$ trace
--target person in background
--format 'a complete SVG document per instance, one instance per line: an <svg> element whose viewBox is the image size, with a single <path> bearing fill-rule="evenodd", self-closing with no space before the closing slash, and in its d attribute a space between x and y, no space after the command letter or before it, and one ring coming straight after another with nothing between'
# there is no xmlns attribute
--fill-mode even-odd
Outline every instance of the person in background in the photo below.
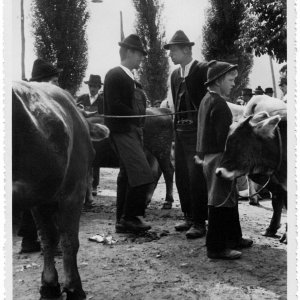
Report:
<svg viewBox="0 0 300 300"><path fill-rule="evenodd" d="M93 75L91 74L88 81L84 81L84 83L88 85L89 89L89 93L87 94L80 95L77 100L77 105L82 105L85 111L93 112L97 112L99 114L103 114L103 95L100 91L101 88L103 84L101 81L101 79L100 75Z"/></svg>
<svg viewBox="0 0 300 300"><path fill-rule="evenodd" d="M197 158L198 163L202 163L208 190L208 230L206 238L207 257L217 259L235 259L240 258L242 253L234 249L250 247L254 241L242 238L242 233L239 219L238 204L238 197L235 183L216 176L216 171L223 154L227 137L232 121L232 114L226 100L235 84L235 80L238 74L237 69L237 65L232 65L226 62L214 61L209 64L206 86L208 90L200 105L198 115L197 146Z"/></svg>
<svg viewBox="0 0 300 300"><path fill-rule="evenodd" d="M285 102L286 104L287 102L287 78L285 77L281 77L280 81L279 86L282 92L282 95L281 100Z"/></svg>
<svg viewBox="0 0 300 300"><path fill-rule="evenodd" d="M267 89L266 87L264 94L269 96L272 97L273 97L273 91L272 87L268 87Z"/></svg>
<svg viewBox="0 0 300 300"><path fill-rule="evenodd" d="M20 227L18 231L18 236L22 237L21 248L20 253L26 253L37 252L41 250L40 243L38 239L37 230L31 211L32 210L24 210L22 215ZM48 82L54 85L59 86L58 81L59 75L63 70L55 67L51 64L39 58L34 61L30 81L33 82Z"/></svg>
<svg viewBox="0 0 300 300"><path fill-rule="evenodd" d="M117 180L117 212L115 228L117 232L131 232L135 233L148 231L152 227L145 222L140 217L145 215L146 200L146 196L149 186L153 181L152 172L143 149L143 126L144 118L132 118L129 116L141 115L145 115L146 107L146 98L141 86L134 78L132 71L138 69L144 57L147 53L144 48L140 39L137 35L131 34L119 43L120 48L119 52L122 63L118 66L109 70L105 77L104 84L104 112L108 115L127 116L127 118L110 118L105 119L105 124L110 130L110 139L115 150L119 158L120 168Z"/></svg>
<svg viewBox="0 0 300 300"><path fill-rule="evenodd" d="M259 86L255 89L254 94L257 95L263 95L264 93L263 88L262 90L261 86Z"/></svg>
<svg viewBox="0 0 300 300"><path fill-rule="evenodd" d="M237 104L242 105L246 105L252 97L254 95L251 88L244 88L243 90L242 88L242 93L241 97L236 100Z"/></svg>
<svg viewBox="0 0 300 300"><path fill-rule="evenodd" d="M194 60L192 54L192 47L195 43L190 41L183 31L178 30L171 39L169 43L164 46L165 50L169 50L169 54L174 64L180 66L171 75L171 89L175 113L174 123L175 133L175 179L181 205L182 212L184 213L184 221L175 226L176 231L186 231L186 238L200 238L205 236L206 230L205 221L207 218L207 191L202 166L196 165L194 159L196 152L197 116L197 112L200 103L206 92L205 82L207 77L207 63Z"/></svg>
<svg viewBox="0 0 300 300"><path fill-rule="evenodd" d="M91 74L88 81L83 82L88 85L89 89L89 93L80 95L77 100L77 106L84 110L82 111L85 117L89 118L90 121L93 122L93 118L97 118L95 120L96 122L100 114L103 114L103 110L104 100L103 93L99 92L103 84L101 81L101 75L95 75ZM92 194L93 196L97 196L97 188L99 184L99 178L100 174L99 172L99 168L93 168ZM93 207L94 205L93 201L85 201L85 208Z"/></svg>

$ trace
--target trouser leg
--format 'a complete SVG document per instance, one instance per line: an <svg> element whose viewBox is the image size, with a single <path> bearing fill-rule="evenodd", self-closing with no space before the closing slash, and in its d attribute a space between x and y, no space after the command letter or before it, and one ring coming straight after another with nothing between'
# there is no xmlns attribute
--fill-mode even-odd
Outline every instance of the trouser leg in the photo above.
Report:
<svg viewBox="0 0 300 300"><path fill-rule="evenodd" d="M191 172L190 173L190 180L191 184L190 186L191 204L192 218L194 223L199 224L205 224L205 220L207 220L208 211L208 207L207 202L208 202L207 189L202 166L196 165L194 162L193 157L190 157L191 162L190 165Z"/></svg>
<svg viewBox="0 0 300 300"><path fill-rule="evenodd" d="M121 164L117 180L117 196L116 203L117 209L116 216L117 222L119 222L123 214L125 202L126 200L127 190L128 184L128 180L125 169Z"/></svg>
<svg viewBox="0 0 300 300"><path fill-rule="evenodd" d="M186 162L186 158L182 142L180 138L176 135L175 144L175 176L176 186L178 191L181 208L182 212L186 215L190 215L191 213L191 202L189 184L190 184L189 179L189 174Z"/></svg>
<svg viewBox="0 0 300 300"><path fill-rule="evenodd" d="M208 251L217 252L224 250L226 247L226 221L228 218L226 214L227 214L226 208L221 208L210 206L209 205L208 212L208 230L206 236L206 246Z"/></svg>

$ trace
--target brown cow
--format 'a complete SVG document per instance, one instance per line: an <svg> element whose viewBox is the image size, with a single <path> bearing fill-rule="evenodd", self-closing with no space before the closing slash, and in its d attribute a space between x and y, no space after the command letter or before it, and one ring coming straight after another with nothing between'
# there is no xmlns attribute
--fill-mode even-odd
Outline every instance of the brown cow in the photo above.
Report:
<svg viewBox="0 0 300 300"><path fill-rule="evenodd" d="M36 83L14 82L12 93L12 149L13 209L20 208L26 209L31 208L37 227L41 242L44 255L44 266L42 274L41 299L46 299L59 297L61 293L58 277L54 262L54 250L58 242L54 213L57 217L60 238L63 254L65 281L63 290L67 295L67 299L86 299L85 293L82 288L81 280L78 272L76 259L79 246L78 234L80 214L86 192L88 177L88 170L94 158L94 152L89 134L98 140L107 137L109 132L105 126L99 125L89 125L75 106L74 101L69 93L57 87L47 83Z"/></svg>

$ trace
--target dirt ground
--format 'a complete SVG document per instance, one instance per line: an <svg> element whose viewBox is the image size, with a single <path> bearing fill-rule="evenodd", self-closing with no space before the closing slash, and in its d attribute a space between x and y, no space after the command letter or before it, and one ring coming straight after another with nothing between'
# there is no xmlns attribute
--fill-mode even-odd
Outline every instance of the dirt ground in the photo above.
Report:
<svg viewBox="0 0 300 300"><path fill-rule="evenodd" d="M242 299L287 299L287 256L286 245L280 243L278 239L263 237L261 234L268 225L272 214L271 201L267 200L261 201L258 207L250 206L247 201L241 202L239 207L241 223L244 236L252 238L255 242L252 248L244 250L242 258L234 261L214 260L208 259L206 255L205 238L193 240L187 240L184 233L175 232L174 226L182 217L176 189L174 186L175 204L171 210L160 210L165 194L164 180L160 181L147 211L146 219L152 226L151 232L145 236L137 236L125 234L116 234L114 230L116 177L118 170L108 169L101 169L101 191L96 198L96 207L88 211L84 211L81 218L80 235L80 247L78 255L78 264L83 286L88 299L98 300L105 299L131 299L135 300L168 299L172 300L191 299L233 300ZM14 234L13 239L13 294L15 300L29 300L38 299L43 257L40 253L28 254L19 254L21 239ZM111 245L89 241L89 238L97 234L111 237L117 242ZM59 256L56 260L60 283L63 282L62 260ZM286 220L286 211L283 212L282 225ZM280 233L284 232L284 226L281 226Z"/></svg>

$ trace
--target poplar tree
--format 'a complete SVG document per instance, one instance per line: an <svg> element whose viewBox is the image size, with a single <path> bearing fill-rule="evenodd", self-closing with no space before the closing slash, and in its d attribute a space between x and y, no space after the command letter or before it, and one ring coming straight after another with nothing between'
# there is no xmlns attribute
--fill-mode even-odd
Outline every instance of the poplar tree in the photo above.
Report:
<svg viewBox="0 0 300 300"><path fill-rule="evenodd" d="M162 101L166 98L168 89L167 85L169 70L169 65L166 50L162 47L165 43L165 30L161 22L161 15L163 8L163 6L160 0L132 0L136 11L136 22L135 27L137 33L141 39L144 46L147 50L148 54L141 65L138 74L142 85L152 105L153 105L156 100Z"/></svg>
<svg viewBox="0 0 300 300"><path fill-rule="evenodd" d="M235 88L232 90L231 99L236 99L241 94L241 90L246 87L249 81L249 75L253 65L253 55L237 45L237 41L240 35L240 22L244 19L245 7L242 0L210 0L210 6L207 11L207 15L206 22L203 28L203 38L202 53L206 61L214 60L225 61L234 64L238 64L238 72L239 74L235 82L236 84Z"/></svg>
<svg viewBox="0 0 300 300"><path fill-rule="evenodd" d="M82 82L87 66L87 55L88 49L86 31L87 22L89 18L89 14L87 10L87 0L34 0L32 4L32 26L35 39L35 50L37 57L42 59L55 65L63 70L59 78L59 83L61 87L68 90L73 94L75 94Z"/></svg>

